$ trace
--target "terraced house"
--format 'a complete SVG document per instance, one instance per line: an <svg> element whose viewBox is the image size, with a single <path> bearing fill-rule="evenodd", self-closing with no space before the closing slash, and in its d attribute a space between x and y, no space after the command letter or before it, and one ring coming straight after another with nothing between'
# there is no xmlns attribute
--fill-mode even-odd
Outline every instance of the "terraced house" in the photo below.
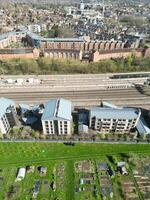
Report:
<svg viewBox="0 0 150 200"><path fill-rule="evenodd" d="M44 112L42 116L42 121L43 133L47 135L67 135L71 134L71 123L72 119L71 112L71 102L67 100L61 98L59 99L55 99L51 100L46 103Z"/></svg>

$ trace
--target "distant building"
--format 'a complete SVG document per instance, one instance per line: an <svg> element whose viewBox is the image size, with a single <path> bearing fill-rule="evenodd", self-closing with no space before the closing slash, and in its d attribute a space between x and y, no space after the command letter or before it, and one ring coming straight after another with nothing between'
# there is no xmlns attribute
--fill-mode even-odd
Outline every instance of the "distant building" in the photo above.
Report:
<svg viewBox="0 0 150 200"><path fill-rule="evenodd" d="M90 40L89 36L78 37L74 38L45 38L40 36L36 33L47 30L47 26L44 24L36 24L32 25L29 25L28 30L12 32L5 33L0 35L0 59L17 58L31 58L46 57L64 59L75 59L88 62L95 62L106 59L126 58L132 55L136 57L150 57L150 48L147 49L143 48L138 48L140 47L137 42L133 41L129 43L128 41L121 41L117 39L113 41L111 40ZM17 42L23 42L25 46L29 46L26 48L11 48L11 46Z"/></svg>
<svg viewBox="0 0 150 200"><path fill-rule="evenodd" d="M0 98L0 132L4 134L8 133L13 126L17 125L16 110L14 101L8 99L2 98Z"/></svg>
<svg viewBox="0 0 150 200"><path fill-rule="evenodd" d="M84 10L85 6L84 2L82 1L84 0L82 0L80 4L80 10Z"/></svg>
<svg viewBox="0 0 150 200"><path fill-rule="evenodd" d="M31 32L35 33L39 33L43 31L46 31L47 29L47 28L46 24L30 24L32 25L28 25L28 30Z"/></svg>
<svg viewBox="0 0 150 200"><path fill-rule="evenodd" d="M72 119L71 112L71 102L67 100L60 98L62 99L55 99L48 101L46 105L45 104L45 109L42 116L42 125L44 134L49 135L55 135L53 134L60 135L67 135L71 134L71 123Z"/></svg>
<svg viewBox="0 0 150 200"><path fill-rule="evenodd" d="M33 25L28 25L28 30L31 32L36 33L40 33L41 32L41 28L40 25L36 24L31 24Z"/></svg>
<svg viewBox="0 0 150 200"><path fill-rule="evenodd" d="M95 107L93 107L90 111L90 125L89 125L91 129L101 132L130 132L131 129L135 128L137 124L141 114L141 111L137 109L131 108L123 108L117 109L113 108Z"/></svg>
<svg viewBox="0 0 150 200"><path fill-rule="evenodd" d="M21 40L26 34L26 32L24 31L17 32L11 31L13 32L4 33L0 35L0 49L2 49L8 47L13 43L16 43L17 41L21 41Z"/></svg>

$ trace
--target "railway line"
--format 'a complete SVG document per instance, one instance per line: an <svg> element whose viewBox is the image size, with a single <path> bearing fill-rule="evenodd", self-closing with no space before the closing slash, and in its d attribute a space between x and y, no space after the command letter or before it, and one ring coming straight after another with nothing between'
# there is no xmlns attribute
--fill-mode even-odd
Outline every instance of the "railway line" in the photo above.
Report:
<svg viewBox="0 0 150 200"><path fill-rule="evenodd" d="M112 74L104 74L106 75L100 74L84 74L82 75L55 75L35 76L0 76L0 89L12 87L15 88L23 87L21 88L31 88L29 87L35 88L35 89L40 87L41 88L45 87L57 90L62 89L62 87L71 88L76 87L78 90L81 86L86 90L87 87L96 89L105 88L113 86L115 87L118 86L130 87L135 85L133 84L142 84L145 82L146 78L129 78L123 79L117 80L119 79L112 79L110 78ZM28 80L32 78L33 78L34 84L30 84Z"/></svg>
<svg viewBox="0 0 150 200"><path fill-rule="evenodd" d="M0 91L0 95L15 97L16 96L25 98L26 97L32 98L35 97L46 98L50 96L52 99L52 97L61 96L78 98L76 97L91 98L96 98L100 97L102 98L109 97L114 98L133 97L148 97L145 95L143 95L138 91L134 88L130 89L125 89L119 90L121 89L115 90L111 89L107 90L94 90L70 91L50 91L52 90L46 91L36 91L32 90L24 91L26 90L19 91L21 90L6 91L4 92Z"/></svg>
<svg viewBox="0 0 150 200"><path fill-rule="evenodd" d="M31 104L40 103L44 103L50 99L56 98L60 98L60 97L68 99L72 101L74 106L81 107L90 107L95 105L99 105L101 100L111 102L117 105L135 106L139 106L149 108L150 106L150 97L141 93L141 92L136 89L135 84L143 84L146 79L144 78L128 78L120 80L112 79L110 78L111 74L89 74L87 75L62 75L24 76L6 76L0 77L1 82L0 83L0 96L3 97L9 98L14 100L18 103L26 103ZM20 85L12 84L4 84L3 80L10 79L10 78L14 80L22 78L25 79L32 78L32 77L40 79L40 84L31 84L23 85L25 84Z"/></svg>
<svg viewBox="0 0 150 200"><path fill-rule="evenodd" d="M79 91L31 91L33 90L24 92L24 90L20 91L16 91L16 90L8 92L1 92L0 90L0 96L1 96L15 100L18 103L28 103L32 104L37 103L44 103L50 99L56 98L60 98L60 97L68 99L72 101L74 106L82 107L90 107L95 105L99 105L101 100L105 101L109 101L118 105L123 105L132 106L136 105L137 106L147 106L147 109L150 105L150 97L142 94L134 88L130 88L132 89L121 89L123 90L118 89L112 90L114 89L104 90L93 90L83 91L85 90Z"/></svg>

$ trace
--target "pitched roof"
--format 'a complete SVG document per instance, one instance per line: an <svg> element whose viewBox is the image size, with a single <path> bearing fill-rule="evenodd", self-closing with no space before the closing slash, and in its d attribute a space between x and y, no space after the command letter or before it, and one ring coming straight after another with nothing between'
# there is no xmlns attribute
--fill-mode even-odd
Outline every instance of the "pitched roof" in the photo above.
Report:
<svg viewBox="0 0 150 200"><path fill-rule="evenodd" d="M139 116L140 112L140 110L132 108L120 108L122 109L109 108L93 107L92 109L91 107L90 113L91 117L95 117L105 119L135 119Z"/></svg>
<svg viewBox="0 0 150 200"><path fill-rule="evenodd" d="M0 117L2 117L5 113L8 107L12 106L10 105L15 105L15 102L9 99L8 99L1 97L0 100Z"/></svg>
<svg viewBox="0 0 150 200"><path fill-rule="evenodd" d="M49 101L46 103L44 112L42 116L42 120L68 120L70 121L72 117L71 116L71 102L67 100L61 98L59 99L53 99Z"/></svg>

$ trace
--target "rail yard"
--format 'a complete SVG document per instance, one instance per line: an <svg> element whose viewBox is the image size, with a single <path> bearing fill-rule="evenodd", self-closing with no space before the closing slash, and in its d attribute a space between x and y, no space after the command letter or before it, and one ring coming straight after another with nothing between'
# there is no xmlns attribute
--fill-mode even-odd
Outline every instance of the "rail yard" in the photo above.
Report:
<svg viewBox="0 0 150 200"><path fill-rule="evenodd" d="M0 76L0 96L13 99L18 103L27 103L31 104L38 103L44 103L49 99L62 97L68 99L72 101L74 106L81 107L89 107L95 105L99 105L101 100L105 101L109 101L118 105L135 106L139 106L147 108L150 106L150 96L146 95L141 92L139 88L143 85L147 79L147 77L141 77L131 78L129 77L121 79L112 79L112 74L86 74L81 75L52 75L30 76Z"/></svg>

